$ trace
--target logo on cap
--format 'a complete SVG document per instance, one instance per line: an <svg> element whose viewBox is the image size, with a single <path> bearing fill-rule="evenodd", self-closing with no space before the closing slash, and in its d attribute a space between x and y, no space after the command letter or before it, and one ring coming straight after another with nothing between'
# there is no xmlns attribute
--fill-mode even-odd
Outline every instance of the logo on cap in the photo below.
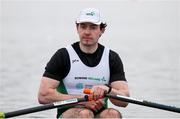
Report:
<svg viewBox="0 0 180 119"><path fill-rule="evenodd" d="M93 12L89 12L91 13L86 13L87 16L94 16L96 14Z"/></svg>

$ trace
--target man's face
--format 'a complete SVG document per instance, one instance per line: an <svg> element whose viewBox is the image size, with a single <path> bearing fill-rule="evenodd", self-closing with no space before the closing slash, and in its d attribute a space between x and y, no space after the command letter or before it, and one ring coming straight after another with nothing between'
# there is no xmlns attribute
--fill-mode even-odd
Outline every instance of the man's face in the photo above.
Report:
<svg viewBox="0 0 180 119"><path fill-rule="evenodd" d="M94 45L99 42L98 41L98 40L100 36L101 36L104 31L103 29L100 29L100 25L96 25L91 23L86 22L84 23L80 23L77 27L77 31L79 35L80 41L83 45L90 46Z"/></svg>

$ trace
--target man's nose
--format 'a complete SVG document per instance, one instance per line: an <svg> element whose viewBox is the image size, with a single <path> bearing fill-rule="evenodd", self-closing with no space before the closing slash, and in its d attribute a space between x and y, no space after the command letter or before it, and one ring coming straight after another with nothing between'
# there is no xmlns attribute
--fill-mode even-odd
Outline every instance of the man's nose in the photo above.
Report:
<svg viewBox="0 0 180 119"><path fill-rule="evenodd" d="M90 34L90 29L88 28L85 29L85 34Z"/></svg>

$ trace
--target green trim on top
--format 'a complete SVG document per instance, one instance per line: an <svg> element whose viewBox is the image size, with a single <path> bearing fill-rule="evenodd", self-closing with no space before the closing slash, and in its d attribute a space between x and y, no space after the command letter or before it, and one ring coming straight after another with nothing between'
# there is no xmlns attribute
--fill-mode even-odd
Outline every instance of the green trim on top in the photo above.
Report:
<svg viewBox="0 0 180 119"><path fill-rule="evenodd" d="M64 94L68 94L63 81L62 81L57 88L57 91Z"/></svg>
<svg viewBox="0 0 180 119"><path fill-rule="evenodd" d="M104 104L105 108L108 108L108 98L107 97L103 100L105 101L105 106Z"/></svg>
<svg viewBox="0 0 180 119"><path fill-rule="evenodd" d="M60 83L58 87L57 86L57 91L64 94L68 94L65 86L63 81L61 82ZM64 111L68 109L64 108L62 109L57 109L57 118L59 118Z"/></svg>

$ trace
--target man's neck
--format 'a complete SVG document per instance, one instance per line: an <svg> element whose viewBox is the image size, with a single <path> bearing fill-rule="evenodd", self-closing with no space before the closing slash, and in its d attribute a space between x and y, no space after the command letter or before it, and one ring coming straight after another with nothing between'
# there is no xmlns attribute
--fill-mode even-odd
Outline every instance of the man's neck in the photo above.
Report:
<svg viewBox="0 0 180 119"><path fill-rule="evenodd" d="M89 46L91 45L87 46L89 45L84 45L81 43L79 43L80 48L82 52L89 54L93 54L97 49L98 47L98 43L94 45Z"/></svg>

